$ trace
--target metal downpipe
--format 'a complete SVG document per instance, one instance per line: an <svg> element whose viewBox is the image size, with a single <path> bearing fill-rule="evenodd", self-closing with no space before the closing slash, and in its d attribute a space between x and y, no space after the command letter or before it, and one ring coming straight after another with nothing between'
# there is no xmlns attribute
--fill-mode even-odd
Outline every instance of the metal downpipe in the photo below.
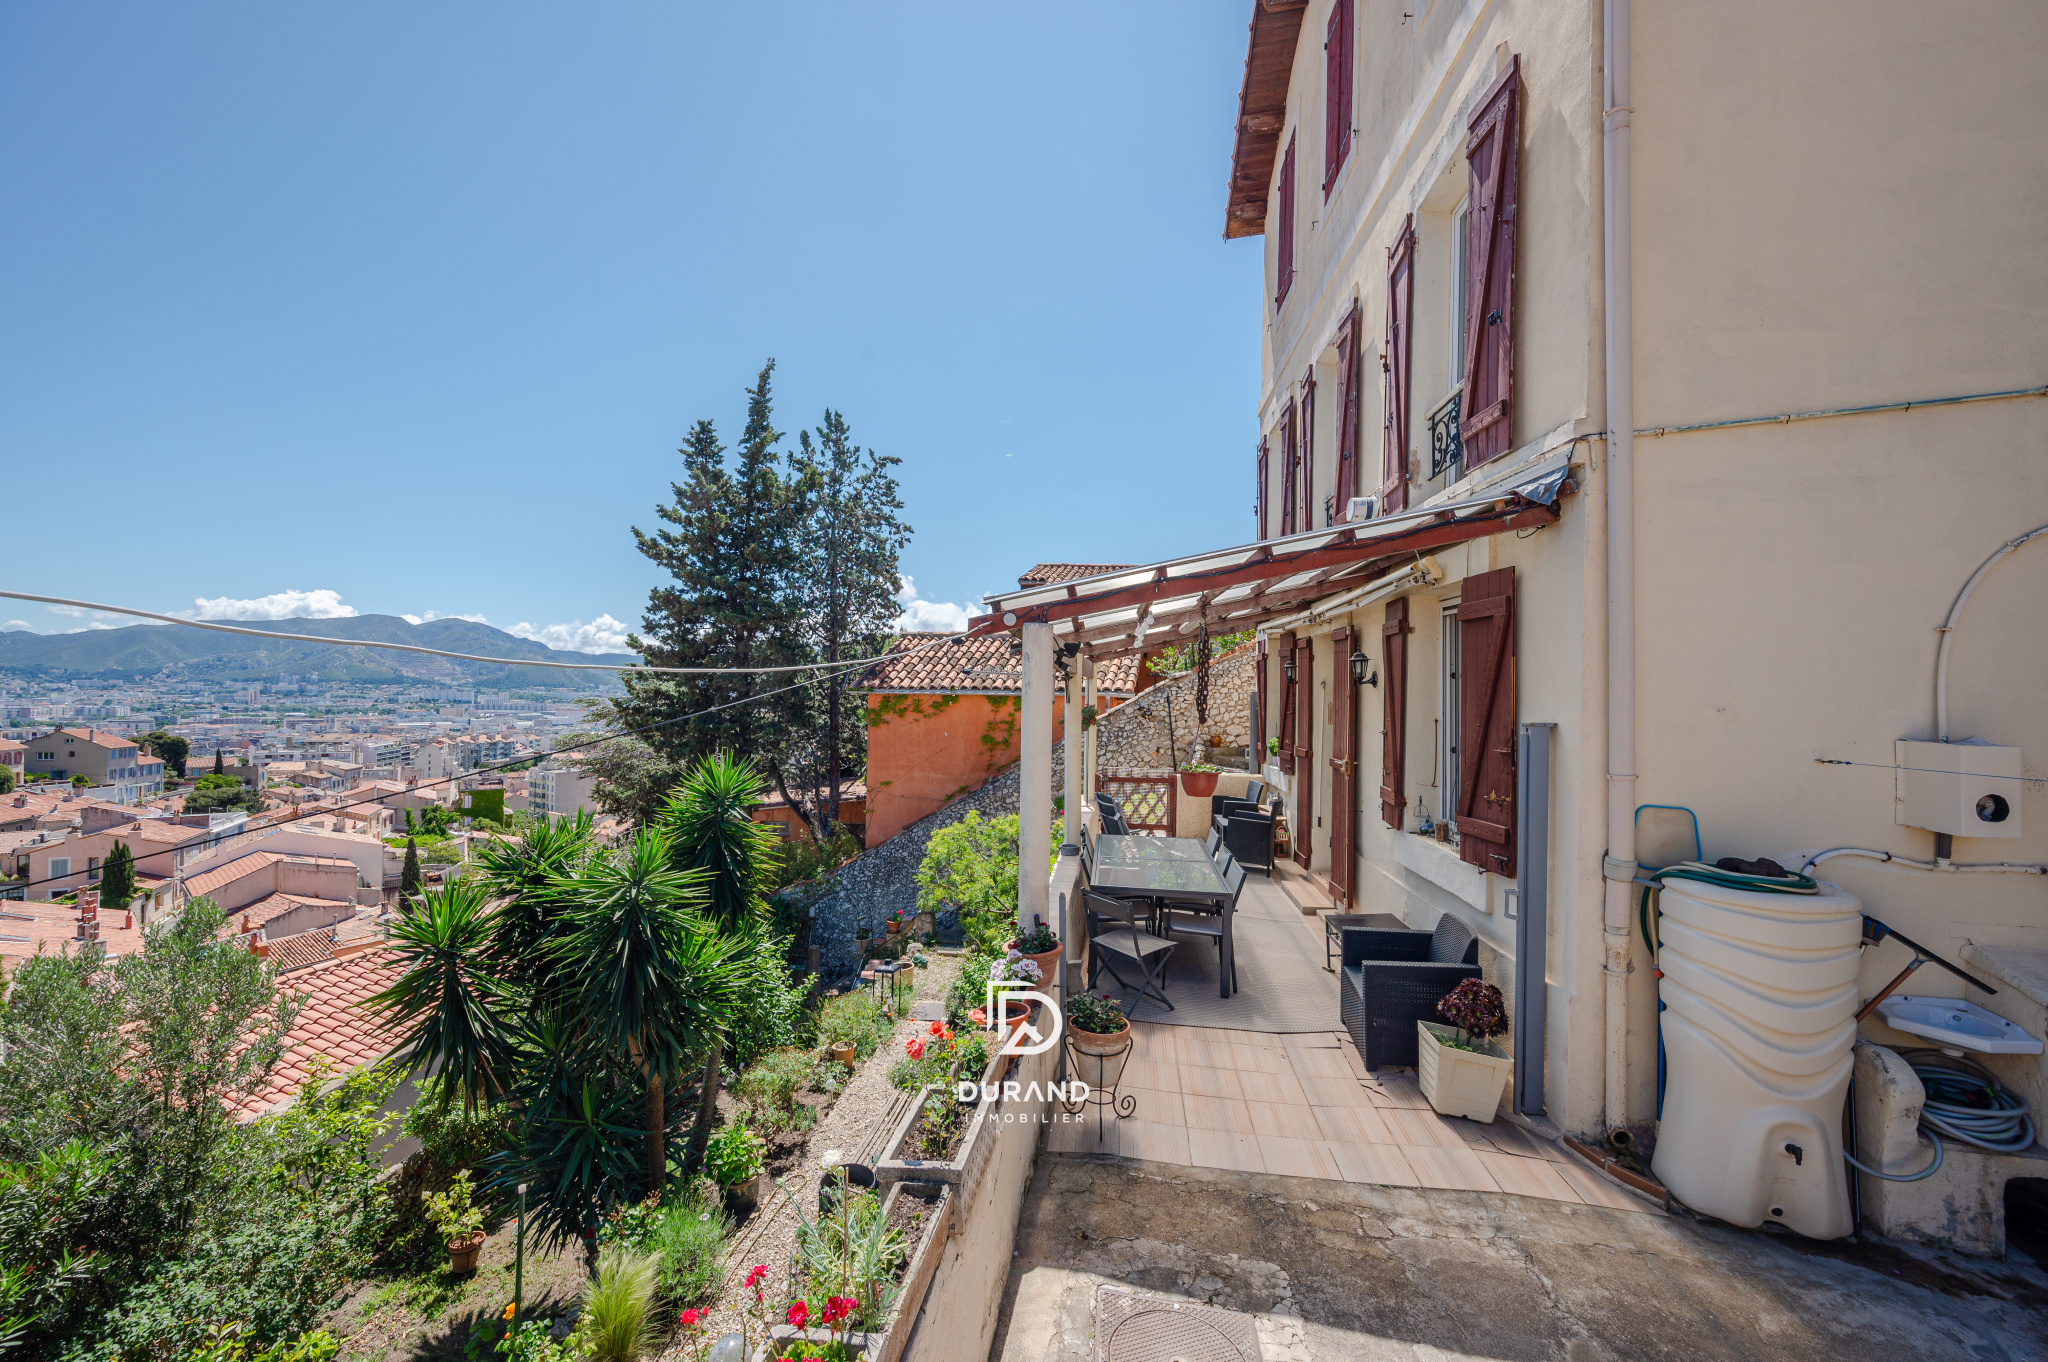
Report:
<svg viewBox="0 0 2048 1362"><path fill-rule="evenodd" d="M1603 968L1605 976L1604 1125L1609 1131L1627 1127L1628 976L1632 972L1628 902L1635 871L1634 807L1636 802L1635 549L1633 447L1632 257L1630 215L1630 0L1606 0L1604 20L1603 196L1607 460L1605 486L1608 611L1608 850L1604 867Z"/></svg>

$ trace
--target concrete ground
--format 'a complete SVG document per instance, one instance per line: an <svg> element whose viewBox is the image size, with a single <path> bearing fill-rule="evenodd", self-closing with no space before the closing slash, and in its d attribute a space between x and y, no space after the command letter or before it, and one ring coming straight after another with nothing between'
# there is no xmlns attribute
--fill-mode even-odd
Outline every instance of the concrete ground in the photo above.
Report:
<svg viewBox="0 0 2048 1362"><path fill-rule="evenodd" d="M1779 1233L1741 1231L1673 1216L1497 1193L1403 1188L1045 1153L1027 1196L991 1362L1097 1362L1091 1321L1097 1287L1110 1283L1252 1314L1265 1362L1491 1359L1756 1359L1855 1362L2048 1358L2048 1276L2020 1250L1998 1263L1888 1244L1820 1245Z"/></svg>

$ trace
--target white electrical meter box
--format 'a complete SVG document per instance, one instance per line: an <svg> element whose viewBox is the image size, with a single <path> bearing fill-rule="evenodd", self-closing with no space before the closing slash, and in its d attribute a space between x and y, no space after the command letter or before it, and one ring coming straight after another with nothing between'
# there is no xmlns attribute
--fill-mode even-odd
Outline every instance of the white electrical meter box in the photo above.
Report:
<svg viewBox="0 0 2048 1362"><path fill-rule="evenodd" d="M1902 740L1895 741L1897 824L1967 838L2017 838L2021 836L2021 752L2018 747L1989 744L1977 738L1948 743Z"/></svg>

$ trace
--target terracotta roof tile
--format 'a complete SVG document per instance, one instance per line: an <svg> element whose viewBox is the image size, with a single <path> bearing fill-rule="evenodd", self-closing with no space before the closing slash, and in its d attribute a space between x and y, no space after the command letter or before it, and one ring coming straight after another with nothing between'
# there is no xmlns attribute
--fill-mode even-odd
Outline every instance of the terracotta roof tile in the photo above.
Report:
<svg viewBox="0 0 2048 1362"><path fill-rule="evenodd" d="M287 1037L285 1054L264 1086L233 1105L234 1112L243 1119L258 1117L291 1097L310 1069L314 1056L324 1056L342 1072L378 1060L396 1046L400 1036L363 1006L367 999L391 985L401 972L395 954L380 948L298 968L278 981L279 994L299 994L307 1002Z"/></svg>
<svg viewBox="0 0 2048 1362"><path fill-rule="evenodd" d="M991 693L1010 694L1021 693L1021 658L1012 653L1008 635L965 636L936 633L909 633L901 636L887 657L868 671L865 686L874 691L916 693ZM1097 666L1097 692L1110 696L1134 695L1138 656L1125 654ZM941 638L955 641L915 652L910 651Z"/></svg>
<svg viewBox="0 0 2048 1362"><path fill-rule="evenodd" d="M325 928L288 936L268 943L268 958L272 966L280 973L306 968L330 959L332 943Z"/></svg>
<svg viewBox="0 0 2048 1362"><path fill-rule="evenodd" d="M1046 563L1033 566L1018 578L1020 589L1080 579L1104 573L1129 569L1143 565L1129 564L1096 564Z"/></svg>

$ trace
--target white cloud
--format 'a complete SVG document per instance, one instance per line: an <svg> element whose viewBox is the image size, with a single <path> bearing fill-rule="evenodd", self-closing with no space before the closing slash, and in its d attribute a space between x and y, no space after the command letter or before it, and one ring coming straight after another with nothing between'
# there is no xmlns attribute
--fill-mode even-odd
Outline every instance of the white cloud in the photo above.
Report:
<svg viewBox="0 0 2048 1362"><path fill-rule="evenodd" d="M27 621L21 620L10 620L0 624L0 631L31 631L31 627Z"/></svg>
<svg viewBox="0 0 2048 1362"><path fill-rule="evenodd" d="M62 633L71 633L119 628L133 623L132 619L77 607L51 604L45 608L51 614L66 618L86 620L85 624L74 629L56 631Z"/></svg>
<svg viewBox="0 0 2048 1362"><path fill-rule="evenodd" d="M918 596L912 577L905 575L900 578L901 585L896 599L905 608L895 622L896 629L907 632L957 632L967 630L973 611L967 607L952 603L927 601Z"/></svg>
<svg viewBox="0 0 2048 1362"><path fill-rule="evenodd" d="M488 625L487 617L480 613L460 613L446 614L433 610L429 610L420 615L402 613L399 617L414 625L420 624L438 619L458 619Z"/></svg>
<svg viewBox="0 0 2048 1362"><path fill-rule="evenodd" d="M631 627L607 614L601 614L588 624L581 621L537 627L525 621L510 626L508 631L515 636L540 642L551 648L589 653L619 653L627 651L626 640Z"/></svg>
<svg viewBox="0 0 2048 1362"><path fill-rule="evenodd" d="M193 610L170 612L183 618L213 620L264 621L300 618L322 619L355 617L359 613L356 608L343 602L338 592L326 589L309 591L288 590L257 598L196 598Z"/></svg>

